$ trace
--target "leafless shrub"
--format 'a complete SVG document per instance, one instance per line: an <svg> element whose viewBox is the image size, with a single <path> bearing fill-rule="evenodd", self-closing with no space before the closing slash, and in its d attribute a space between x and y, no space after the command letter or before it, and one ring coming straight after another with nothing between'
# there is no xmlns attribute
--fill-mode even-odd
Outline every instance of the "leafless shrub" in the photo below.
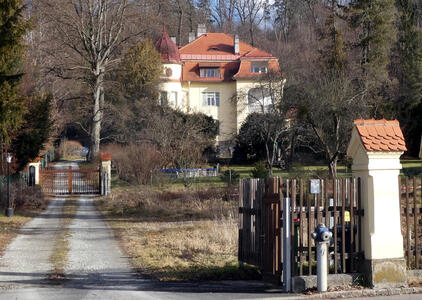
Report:
<svg viewBox="0 0 422 300"><path fill-rule="evenodd" d="M117 173L120 179L130 182L141 184L146 184L150 181L151 173L152 172L161 166L162 162L161 153L153 146L146 143L138 144L125 146L113 145L109 145L105 150L111 153L113 164L115 165Z"/></svg>
<svg viewBox="0 0 422 300"><path fill-rule="evenodd" d="M40 187L38 186L31 187L14 184L11 187L11 199L13 207L18 210L24 210L37 209L44 208L47 204L47 200L42 192Z"/></svg>
<svg viewBox="0 0 422 300"><path fill-rule="evenodd" d="M64 139L60 144L60 145L57 151L60 158L68 158L74 156L79 156L83 148L83 147L80 142L77 141Z"/></svg>

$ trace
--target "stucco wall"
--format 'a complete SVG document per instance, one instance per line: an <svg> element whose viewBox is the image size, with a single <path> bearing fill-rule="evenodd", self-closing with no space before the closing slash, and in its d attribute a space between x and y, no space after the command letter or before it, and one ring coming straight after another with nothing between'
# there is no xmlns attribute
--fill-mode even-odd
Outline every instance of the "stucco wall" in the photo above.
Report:
<svg viewBox="0 0 422 300"><path fill-rule="evenodd" d="M247 107L248 101L247 95L250 89L255 87L258 85L250 80L246 80L240 79L236 81L236 92L238 96L237 99L237 112L238 116L237 121L236 127L237 125L237 132L239 131L243 123L247 117L249 113L248 106Z"/></svg>

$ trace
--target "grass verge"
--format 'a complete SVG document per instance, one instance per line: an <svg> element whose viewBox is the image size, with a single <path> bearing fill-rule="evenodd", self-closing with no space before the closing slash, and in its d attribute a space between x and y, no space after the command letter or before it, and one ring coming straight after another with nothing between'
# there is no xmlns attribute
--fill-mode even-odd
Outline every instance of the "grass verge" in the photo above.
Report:
<svg viewBox="0 0 422 300"><path fill-rule="evenodd" d="M131 259L132 265L141 273L155 279L165 281L188 281L252 279L260 278L260 273L254 268L249 266L239 269L237 259L238 224L237 209L237 201L224 201L223 196L226 191L221 189L189 190L152 190L146 187L128 187L123 189L114 190L112 195L96 200L97 207L107 219L115 234L122 246Z"/></svg>
<svg viewBox="0 0 422 300"><path fill-rule="evenodd" d="M15 207L14 216L10 218L5 216L5 209L3 206L0 215L0 255L2 255L9 244L17 235L22 227L34 217L43 211L47 206L50 198L44 197L39 188L26 188L20 193L18 198L13 201L19 207Z"/></svg>
<svg viewBox="0 0 422 300"><path fill-rule="evenodd" d="M78 207L79 207L77 197L70 197L65 200L62 209L62 216L60 224L60 230L57 234L55 238L55 243L53 253L50 259L53 266L53 271L49 278L50 279L64 279L64 269L67 262L67 256L70 249L68 238L69 238L70 234L69 226L73 219L76 214Z"/></svg>

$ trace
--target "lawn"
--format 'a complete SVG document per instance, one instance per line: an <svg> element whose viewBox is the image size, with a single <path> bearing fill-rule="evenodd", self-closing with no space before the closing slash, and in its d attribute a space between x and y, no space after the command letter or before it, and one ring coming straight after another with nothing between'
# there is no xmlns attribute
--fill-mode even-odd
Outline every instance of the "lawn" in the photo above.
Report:
<svg viewBox="0 0 422 300"><path fill-rule="evenodd" d="M193 188L208 187L222 188L227 186L227 183L223 181L220 177L207 177L188 179L173 179L165 181L154 177L152 182L154 186L161 188L166 187L180 188L189 187ZM276 168L273 169L273 176L275 177L279 176L284 178L301 177L309 178L310 177L324 177L328 176L328 166L321 164L317 165L309 165L305 166L299 165L294 166L290 172ZM401 172L402 177L405 175L410 177L422 174L422 160L411 160L407 159L401 161L403 168ZM250 164L251 165L220 165L220 173L230 169L236 172L240 175L240 178L250 178L254 166ZM344 165L338 165L338 176L340 177L351 176L351 170ZM117 186L127 186L127 183L119 181Z"/></svg>

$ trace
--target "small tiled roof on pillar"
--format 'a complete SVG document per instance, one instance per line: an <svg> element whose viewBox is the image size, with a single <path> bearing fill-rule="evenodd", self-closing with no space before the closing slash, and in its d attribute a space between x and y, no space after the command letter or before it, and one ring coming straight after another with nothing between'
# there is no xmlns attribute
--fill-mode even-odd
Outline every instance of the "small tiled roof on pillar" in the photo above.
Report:
<svg viewBox="0 0 422 300"><path fill-rule="evenodd" d="M156 49L160 52L162 58L162 62L165 63L179 63L181 62L180 53L177 46L176 45L172 40L167 33L165 25L163 25L163 31L162 36L155 44Z"/></svg>
<svg viewBox="0 0 422 300"><path fill-rule="evenodd" d="M367 151L375 152L377 151L394 152L399 151L399 152L407 150L404 139L403 134L400 128L399 122L396 120L390 121L383 119L379 120L371 119L369 120L359 119L354 121L354 123L359 134L363 145Z"/></svg>

